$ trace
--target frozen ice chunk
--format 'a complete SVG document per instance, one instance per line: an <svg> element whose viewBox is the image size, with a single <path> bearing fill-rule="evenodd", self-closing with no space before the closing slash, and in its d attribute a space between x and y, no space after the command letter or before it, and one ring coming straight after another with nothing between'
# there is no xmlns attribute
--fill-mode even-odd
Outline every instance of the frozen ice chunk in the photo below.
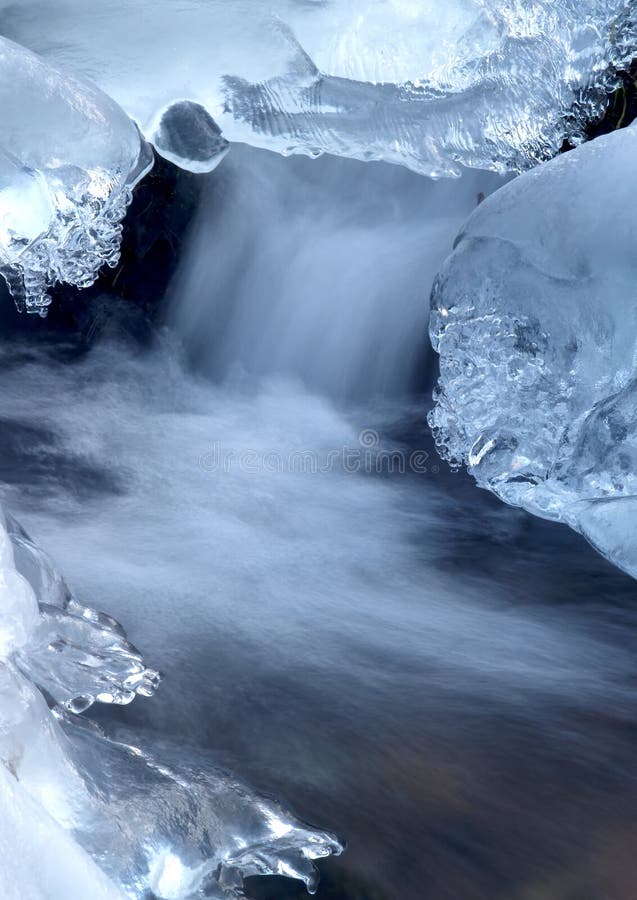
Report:
<svg viewBox="0 0 637 900"><path fill-rule="evenodd" d="M180 747L157 746L158 758L130 743L108 739L95 725L62 712L53 716L32 684L0 663L0 798L12 807L10 815L18 818L16 835L9 833L0 850L0 864L5 851L15 858L5 867L0 865L0 896L54 900L156 896L160 900L183 900L197 896L222 898L242 896L243 877L277 874L302 880L313 893L319 878L313 861L342 851L342 845L333 835L305 826L275 801L264 799L234 777ZM50 835L63 854L61 862L77 868L78 886L84 893L67 890L62 875L46 855L46 866L28 871L30 841L23 847L16 842L23 839L31 828L36 847ZM20 881L14 894L4 879L15 875ZM56 878L50 883L43 880L50 866Z"/></svg>
<svg viewBox="0 0 637 900"><path fill-rule="evenodd" d="M0 828L0 895L7 900L82 900L89 896L101 900L123 900L123 895L64 828L62 823L71 819L76 793L67 781L60 790L60 776L69 770L52 737L56 727L42 699L32 685L16 673L11 658L27 645L39 622L38 604L31 585L15 568L13 548L7 529L4 515L0 509L0 800L3 812ZM29 789L20 777L22 771L30 782Z"/></svg>
<svg viewBox="0 0 637 900"><path fill-rule="evenodd" d="M0 825L0 890L3 900L88 900L126 900L125 895L107 877L67 831L62 828L27 792L17 779L4 765L0 765L0 795L3 813Z"/></svg>
<svg viewBox="0 0 637 900"><path fill-rule="evenodd" d="M133 896L146 896L146 892L168 900L202 896L218 898L242 895L243 878L254 875L282 875L303 881L310 892L315 892L319 878L313 861L342 851L342 845L333 835L307 827L276 802L259 796L241 781L214 766L202 754L157 742L152 754L124 740L109 740L93 727L74 717L64 717L60 722L70 746L70 759L77 772L82 772L89 791L94 778L96 792L92 803L102 814L86 818L86 824L76 831L80 843L96 858L101 858L104 870Z"/></svg>
<svg viewBox="0 0 637 900"><path fill-rule="evenodd" d="M160 676L157 671L146 666L140 653L128 640L122 626L111 617L83 605L75 598L47 555L36 546L13 518L6 516L9 539L12 545L16 579L20 579L32 602L36 597L39 614L31 623L28 636L19 643L15 638L12 645L17 666L55 702L76 713L85 710L95 702L128 704L138 695L151 696L159 684Z"/></svg>
<svg viewBox="0 0 637 900"><path fill-rule="evenodd" d="M275 1L267 4L232 0L94 0L59 0L53 5L43 0L0 0L3 33L82 75L92 78L138 122L145 136L170 158L196 170L213 165L217 153L199 140L203 108L228 138L284 152L329 153L363 159L385 159L427 174L458 174L459 163L499 169L523 167L555 153L566 135L577 138L583 121L600 109L613 65L621 65L635 49L635 13L624 0L422 0L412 4L396 0Z"/></svg>
<svg viewBox="0 0 637 900"><path fill-rule="evenodd" d="M440 356L440 384L430 421L443 454L457 464L466 463L478 483L506 501L544 517L566 522L582 533L615 563L637 577L637 257L635 253L637 206L633 184L637 141L637 128L633 127L593 141L512 181L485 201L467 222L433 289L431 335Z"/></svg>
<svg viewBox="0 0 637 900"><path fill-rule="evenodd" d="M57 606L62 609L66 609L73 600L71 593L62 575L58 572L49 556L36 545L19 523L6 509L4 515L5 526L13 548L13 556L15 568L22 574L32 587L39 605Z"/></svg>
<svg viewBox="0 0 637 900"><path fill-rule="evenodd" d="M299 879L313 892L318 879L314 861L343 849L333 835L306 827L276 802L264 799L230 775L191 752L186 762L184 748L156 744L152 753L133 745L130 738L110 740L96 727L68 713L89 705L84 701L127 702L137 694L151 694L157 683L115 621L78 603L50 563L13 519L2 516L0 527L0 798L5 812L0 831L0 896L9 900L115 900L152 896L165 900L183 900L197 896L220 897L241 896L245 876L277 874ZM58 705L52 713L34 684L35 680Z"/></svg>
<svg viewBox="0 0 637 900"><path fill-rule="evenodd" d="M24 679L14 673L8 665L0 662L0 800L3 812L0 828L0 896L5 900L110 900L124 900L124 895L75 840L72 829L80 820L84 790L83 783L74 773L64 752L60 729L37 691Z"/></svg>
<svg viewBox="0 0 637 900"><path fill-rule="evenodd" d="M0 661L4 660L27 644L39 621L39 613L37 601L30 585L26 579L17 572L14 563L13 547L6 528L6 521L0 507Z"/></svg>
<svg viewBox="0 0 637 900"><path fill-rule="evenodd" d="M20 308L42 312L50 301L46 290L57 282L67 282L82 287L93 283L102 264L114 265L118 258L122 220L130 199L130 191L136 180L149 168L152 157L134 125L117 104L93 86L73 76L64 75L26 49L0 37L0 106L2 110L2 131L0 135L0 272L4 275Z"/></svg>
<svg viewBox="0 0 637 900"><path fill-rule="evenodd" d="M276 874L299 879L314 893L318 879L314 861L343 850L335 836L305 826L276 802L261 797L236 778L214 767L207 758L185 753L183 747L158 746L160 759L132 744L108 739L95 725L65 713L51 714L36 690L27 681L0 664L0 799L16 804L11 815L28 818L0 850L8 849L15 858L9 866L0 868L0 895L52 900L154 896L161 900L183 900L197 896L220 898L242 896L243 877ZM15 842L33 828L36 846L49 834L64 851L62 861L77 868L77 876L85 894L67 891L60 871L52 883L42 881L50 865L28 871L30 841L24 849ZM12 895L3 879L15 871L19 881L18 892Z"/></svg>
<svg viewBox="0 0 637 900"><path fill-rule="evenodd" d="M160 681L159 673L146 666L139 651L117 630L106 624L101 626L81 616L52 607L41 606L38 624L31 638L16 657L17 666L26 674L56 702L75 712L82 712L95 702L129 704L138 694L151 697Z"/></svg>

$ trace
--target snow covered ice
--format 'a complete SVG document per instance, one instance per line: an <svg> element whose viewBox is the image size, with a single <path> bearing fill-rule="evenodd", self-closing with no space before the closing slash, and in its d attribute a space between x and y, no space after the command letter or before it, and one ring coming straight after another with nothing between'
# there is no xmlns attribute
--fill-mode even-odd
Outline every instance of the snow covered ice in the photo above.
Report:
<svg viewBox="0 0 637 900"><path fill-rule="evenodd" d="M382 159L402 164L426 175L457 175L461 164L501 170L522 168L556 153L566 135L577 139L583 122L601 107L614 67L628 60L636 21L626 0L422 0L416 4L399 0L330 0L325 3L285 0L264 4L240 0L155 0L151 3L134 0L58 0L21 0L20 4L1 0L2 33L81 76L92 79L131 115L162 154L198 172L216 165L225 151L217 135L286 153L329 153L361 159Z"/></svg>
<svg viewBox="0 0 637 900"><path fill-rule="evenodd" d="M585 145L510 182L485 201L468 220L433 289L431 335L440 356L441 373L436 406L429 419L443 453L456 464L466 463L479 484L505 500L547 518L563 521L582 533L615 563L637 577L637 534L634 527L637 486L637 328L635 236L637 232L637 209L633 189L637 141L637 129L633 126Z"/></svg>
<svg viewBox="0 0 637 900"><path fill-rule="evenodd" d="M0 37L0 101L3 123L0 139L0 270L8 283L19 307L41 313L50 301L46 290L57 282L67 282L84 288L93 282L102 264L114 265L118 258L122 222L134 184L147 170L153 157L130 119L109 97L84 81L58 71L27 50Z"/></svg>

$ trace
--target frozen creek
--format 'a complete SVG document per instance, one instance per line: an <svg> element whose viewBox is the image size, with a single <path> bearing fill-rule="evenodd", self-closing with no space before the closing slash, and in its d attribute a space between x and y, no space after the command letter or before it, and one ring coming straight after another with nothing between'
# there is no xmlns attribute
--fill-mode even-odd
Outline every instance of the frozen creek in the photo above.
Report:
<svg viewBox="0 0 637 900"><path fill-rule="evenodd" d="M448 4L279 0L266 8L239 0L84 3L1 3L0 269L11 295L0 295L0 789L6 810L0 837L0 893L9 900L185 900L293 897L318 888L317 860L349 853L321 864L325 899L633 900L633 582L608 567L576 535L497 503L440 464L423 420L437 365L426 343L427 296L436 275L431 333L442 360L432 429L444 453L508 502L573 525L632 573L633 348L631 264L632 220L622 216L624 195L598 215L611 159L631 173L633 128L539 167L602 110L617 69L632 62L637 42L634 7L619 0L454 0ZM164 175L141 186L135 200L136 251L120 257L121 226L135 188L149 171L155 152L196 176L200 207L187 232L172 233L156 207ZM57 291L53 323L17 320L14 306L43 316ZM486 200L507 174L536 167ZM157 288L177 254L180 265L167 290ZM616 218L626 226L620 242L606 244ZM421 176L462 175L456 182L435 183ZM603 298L618 273L622 291Z"/></svg>
<svg viewBox="0 0 637 900"><path fill-rule="evenodd" d="M496 180L482 174L436 185L399 170L330 160L292 161L239 149L209 179L216 204L204 203L191 246L168 300L169 331L156 351L141 353L132 345L105 341L72 363L59 345L4 343L2 356L3 498L36 540L52 554L80 600L117 617L150 663L161 667L165 677L156 697L121 709L92 708L89 714L113 740L151 748L164 766L200 772L230 770L293 807L298 815L348 838L347 854L323 865L322 897L395 899L577 897L590 888L629 900L635 873L629 838L635 826L633 775L635 583L602 561L577 535L505 506L438 464L422 423L423 311L416 299L428 288L461 222ZM275 899L300 896L282 880L248 882L249 896ZM386 317L382 274L404 279L391 317ZM334 314L346 297L367 328L340 328ZM405 347L405 335L414 336L412 354L378 356L379 334L385 348ZM234 256L222 241L230 231L251 254ZM390 236L402 249L400 272L393 256L379 252ZM294 302L300 284L313 286L311 309ZM372 382L346 376L351 358ZM409 468L389 471L390 459L406 459ZM175 337L185 341L188 364L176 349ZM201 318L207 303L215 302L216 316ZM412 233L418 217L418 240L397 240ZM359 253L337 255L344 243Z"/></svg>

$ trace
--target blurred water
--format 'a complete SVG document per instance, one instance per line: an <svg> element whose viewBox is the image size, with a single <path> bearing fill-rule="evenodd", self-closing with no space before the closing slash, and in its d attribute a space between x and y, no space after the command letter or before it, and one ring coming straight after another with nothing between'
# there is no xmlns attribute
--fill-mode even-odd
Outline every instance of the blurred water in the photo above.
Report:
<svg viewBox="0 0 637 900"><path fill-rule="evenodd" d="M169 303L170 327L185 339L189 366L184 367L170 336L152 353L106 342L73 363L41 348L3 345L1 493L37 540L49 551L83 600L116 616L166 678L156 699L97 715L111 729L121 721L189 748L214 752L215 758L290 803L300 815L345 836L349 852L325 865L322 897L343 900L633 900L635 874L635 642L634 582L613 569L570 531L507 508L437 462L423 423L426 398L409 392L419 381L410 362L399 376L388 362L376 370L374 342L381 334L396 359L406 333L414 342L407 359L419 357L423 331L409 297L434 276L435 254L420 268L404 221L418 191L434 199L421 229L424 243L437 211L451 233L474 198L476 185L435 185L379 167L377 176L351 164L304 161L296 200L283 198L282 163L250 153L210 186L211 200L193 235L193 250ZM364 213L375 180L402 211L386 230L382 211ZM250 888L254 896L282 899L298 893L276 881ZM350 298L361 326L348 331L332 321ZM251 165L259 187L237 200L236 178ZM303 204L325 202L325 215L299 220ZM280 344L269 314L290 322ZM359 378L335 377L353 358ZM293 352L294 338L307 338L304 359ZM332 214L322 193L340 198ZM270 212L298 203L294 214ZM396 290L396 271L410 272ZM235 256L233 235L246 249ZM395 252L380 253L384 238Z"/></svg>
<svg viewBox="0 0 637 900"><path fill-rule="evenodd" d="M199 370L220 379L235 368L256 375L287 374L300 379L312 389L340 400L390 394L396 396L422 386L427 352L428 294L438 267L450 249L459 227L483 196L504 182L491 173L466 171L461 180L430 181L398 167L326 157L319 160L288 159L238 146L208 185L184 263L169 298L168 322L183 339L190 359Z"/></svg>

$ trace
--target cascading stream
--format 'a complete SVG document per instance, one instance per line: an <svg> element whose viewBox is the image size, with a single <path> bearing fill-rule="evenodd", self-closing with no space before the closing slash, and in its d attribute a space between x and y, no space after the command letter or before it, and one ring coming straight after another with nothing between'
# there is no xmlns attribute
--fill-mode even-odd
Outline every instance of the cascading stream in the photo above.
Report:
<svg viewBox="0 0 637 900"><path fill-rule="evenodd" d="M0 1L0 272L11 294L0 297L0 704L0 895L7 900L191 900L239 897L284 900L318 888L317 862L351 845L344 859L325 864L325 897L340 900L569 900L586 896L633 900L637 788L633 784L635 583L604 564L575 535L496 503L441 466L423 419L436 365L427 345L427 295L461 225L473 213L436 283L431 334L442 358L434 435L453 463L465 459L480 480L509 501L570 522L632 573L633 335L622 289L600 305L599 284L611 283L633 240L622 191L612 217L596 210L620 168L630 171L632 131L539 165L589 133L624 73L613 122L625 121L637 38L634 4L619 0L346 0L204 0ZM561 302L551 304L535 263L552 247L557 261L544 275ZM36 318L18 326L14 307L45 316L55 293L56 309L48 329ZM123 226L134 188L149 171L154 152L165 159L139 190ZM506 175L536 167L482 205ZM623 241L613 239L611 218L623 222ZM421 177L463 176L441 185Z"/></svg>
<svg viewBox="0 0 637 900"><path fill-rule="evenodd" d="M306 387L339 403L402 396L426 388L428 295L436 269L448 251L459 225L484 197L506 180L488 173L465 172L460 182L431 182L398 167L327 158L321 162L281 157L238 146L206 187L183 266L170 291L167 317L195 369L218 380L243 373L251 376L278 375L299 379Z"/></svg>
<svg viewBox="0 0 637 900"><path fill-rule="evenodd" d="M128 765L120 746L139 742L186 782L202 771L201 796L208 798L221 764L293 805L300 815L348 838L348 853L323 867L326 897L369 897L437 900L444 895L492 900L500 889L516 900L550 882L546 860L558 858L573 886L619 882L630 865L609 848L591 861L586 842L634 827L636 794L623 776L634 755L624 724L634 713L633 582L611 569L572 534L501 505L440 466L425 430L416 374L425 346L415 294L426 295L452 234L494 181L489 175L436 185L387 167L374 172L355 162L282 160L241 149L213 173L183 266L167 302L168 330L152 352L106 340L75 361L60 363L53 348L3 344L0 416L11 438L2 457L2 496L66 574L77 596L119 617L133 642L166 674L157 698L117 710L90 710L115 745L109 752L114 773ZM188 851L163 843L150 874L160 896L181 896L192 869L182 865ZM261 807L249 793L245 805L213 806L222 838L262 826ZM156 775L165 807L188 805L180 787ZM247 885L249 897L297 897L275 878L270 886ZM114 777L110 801L127 820L132 812ZM84 759L93 755L91 730L72 735ZM358 312L347 329L334 322L346 302ZM422 256L407 236L418 220ZM266 809L268 826L276 835L281 817Z"/></svg>

